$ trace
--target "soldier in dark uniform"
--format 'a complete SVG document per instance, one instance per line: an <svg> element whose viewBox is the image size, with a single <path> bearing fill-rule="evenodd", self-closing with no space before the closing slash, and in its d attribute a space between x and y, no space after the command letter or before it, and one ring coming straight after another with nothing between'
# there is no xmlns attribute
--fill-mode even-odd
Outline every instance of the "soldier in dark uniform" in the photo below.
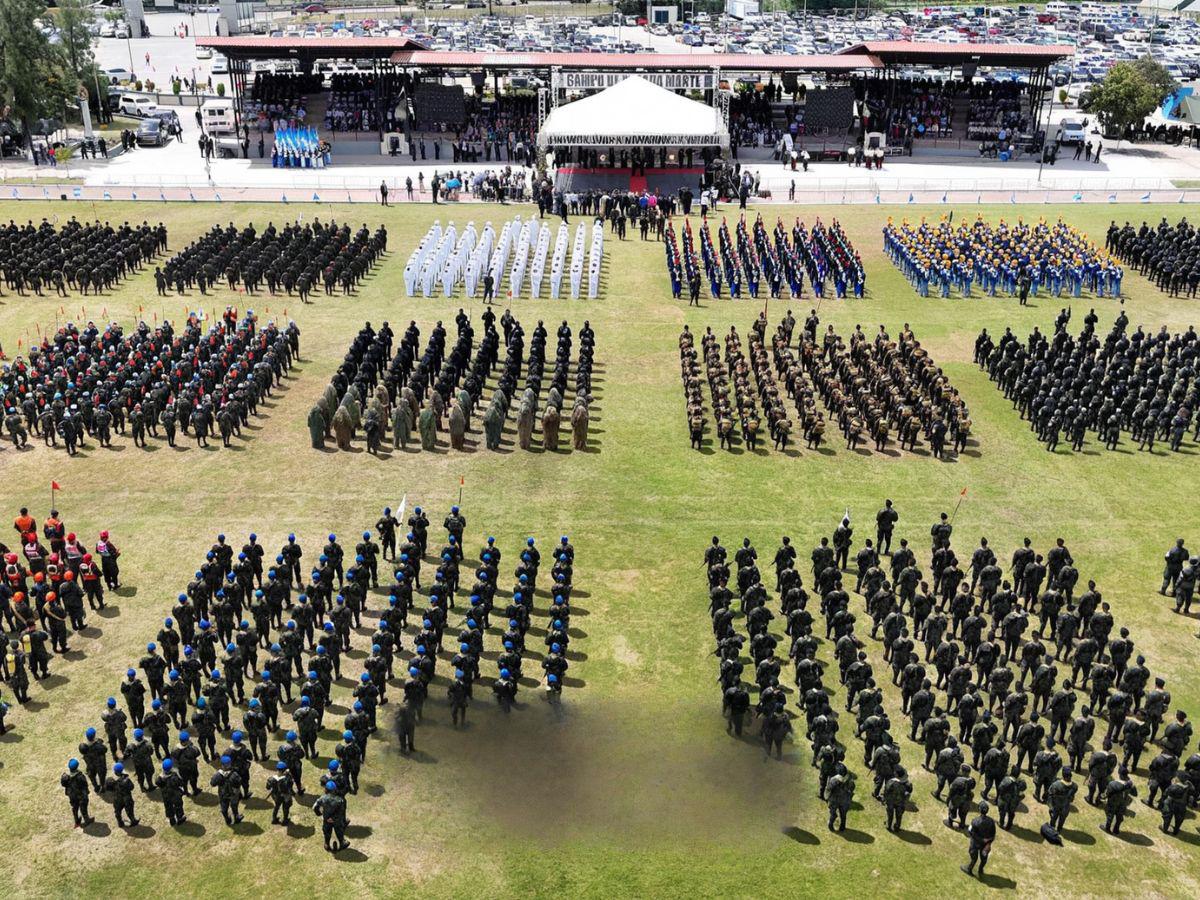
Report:
<svg viewBox="0 0 1200 900"><path fill-rule="evenodd" d="M94 821L88 811L90 792L88 779L79 769L79 761L73 758L68 761L67 772L63 773L60 779L61 784L70 804L75 828L85 827Z"/></svg>
<svg viewBox="0 0 1200 900"><path fill-rule="evenodd" d="M1178 538L1174 547L1172 547L1164 554L1165 564L1162 583L1160 587L1160 594L1167 595L1170 590L1170 596L1174 596L1176 583L1185 564L1190 556L1184 546L1184 539Z"/></svg>
<svg viewBox="0 0 1200 900"><path fill-rule="evenodd" d="M183 799L186 794L186 786L183 779L178 772L174 771L174 762L170 757L162 761L162 773L154 780L163 801L165 812L168 822L172 826L178 826L187 822L183 804Z"/></svg>
<svg viewBox="0 0 1200 900"><path fill-rule="evenodd" d="M998 787L996 796L1001 828L1006 830L1011 829L1016 812L1022 801L1027 784L1021 776L1021 770L1019 766L1014 766L1010 773L1002 779Z"/></svg>
<svg viewBox="0 0 1200 900"><path fill-rule="evenodd" d="M138 827L139 821L135 816L134 791L134 783L125 772L123 763L117 761L112 768L112 773L105 781L104 790L113 808L118 827Z"/></svg>
<svg viewBox="0 0 1200 900"><path fill-rule="evenodd" d="M948 815L944 823L949 827L954 828L956 818L958 821L958 827L966 827L966 814L974 798L975 779L970 775L971 770L969 766L965 764L960 767L959 775L950 784L947 799Z"/></svg>
<svg viewBox="0 0 1200 900"><path fill-rule="evenodd" d="M79 745L79 753L83 758L88 777L94 790L98 793L103 792L108 749L103 740L98 738L95 729L89 727L85 732L85 741Z"/></svg>
<svg viewBox="0 0 1200 900"><path fill-rule="evenodd" d="M332 852L337 852L348 848L349 844L345 838L345 830L348 824L346 813L346 800L337 791L337 784L332 780L325 782L325 793L317 799L312 808L314 813L321 819L325 850ZM336 837L336 845L332 839Z"/></svg>
<svg viewBox="0 0 1200 900"><path fill-rule="evenodd" d="M272 824L291 825L290 813L295 791L295 785L293 777L289 771L288 763L280 759L276 764L276 772L267 779L267 789L273 803L272 816Z"/></svg>
<svg viewBox="0 0 1200 900"><path fill-rule="evenodd" d="M1164 793L1161 807L1162 819L1160 829L1164 834L1178 835L1183 821L1186 815L1189 802L1190 788L1188 783L1182 779L1174 781L1169 785Z"/></svg>
<svg viewBox="0 0 1200 900"><path fill-rule="evenodd" d="M829 779L826 785L826 795L829 811L828 830L835 831L835 820L838 824L836 830L840 832L845 831L846 817L852 803L855 789L855 775L848 770L844 764L839 763L834 775Z"/></svg>
<svg viewBox="0 0 1200 900"><path fill-rule="evenodd" d="M1128 808L1133 798L1137 796L1137 790L1129 776L1129 770L1123 766L1119 770L1119 777L1112 779L1104 789L1103 796L1105 815L1105 821L1100 827L1109 834L1119 835L1122 822L1128 813Z"/></svg>
<svg viewBox="0 0 1200 900"><path fill-rule="evenodd" d="M383 509L383 514L376 523L376 530L379 536L381 548L381 557L385 560L390 559L394 560L396 553L396 528L400 525L399 520L392 514L391 507Z"/></svg>
<svg viewBox="0 0 1200 900"><path fill-rule="evenodd" d="M882 793L887 819L887 829L896 834L901 831L903 815L912 792L912 786L908 779L906 770L902 766L898 766L892 776L884 785Z"/></svg>
<svg viewBox="0 0 1200 900"><path fill-rule="evenodd" d="M1069 814L1071 805L1078 790L1078 785L1072 781L1072 769L1068 766L1062 769L1061 774L1048 788L1046 798L1050 814L1049 825L1056 831L1062 832Z"/></svg>
<svg viewBox="0 0 1200 900"><path fill-rule="evenodd" d="M138 783L142 790L148 792L154 788L154 774L153 770L154 748L151 742L145 739L143 729L137 727L133 733L134 740L129 744L124 756L124 762L132 762Z"/></svg>
<svg viewBox="0 0 1200 900"><path fill-rule="evenodd" d="M879 511L876 516L877 536L876 544L880 554L890 555L891 540L895 524L899 520L899 515L893 507L892 500L886 499L884 508Z"/></svg>
<svg viewBox="0 0 1200 900"><path fill-rule="evenodd" d="M231 827L243 821L243 817L240 813L239 808L242 797L242 784L240 775L233 767L233 761L227 754L220 758L220 769L210 777L210 786L217 789L220 808L223 817L227 825Z"/></svg>
<svg viewBox="0 0 1200 900"><path fill-rule="evenodd" d="M982 800L979 804L979 815L973 820L968 828L969 844L969 863L959 868L971 877L975 875L974 868L978 865L978 878L983 879L985 868L990 856L991 848L996 836L996 823L989 815L989 804Z"/></svg>

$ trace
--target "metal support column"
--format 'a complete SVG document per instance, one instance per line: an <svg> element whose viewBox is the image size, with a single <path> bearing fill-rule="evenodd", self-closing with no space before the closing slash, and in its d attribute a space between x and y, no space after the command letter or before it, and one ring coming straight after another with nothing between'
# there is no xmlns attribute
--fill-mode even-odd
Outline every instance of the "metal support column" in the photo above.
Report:
<svg viewBox="0 0 1200 900"><path fill-rule="evenodd" d="M538 89L537 96L538 131L540 132L544 126L547 117L550 111L550 90L544 87Z"/></svg>

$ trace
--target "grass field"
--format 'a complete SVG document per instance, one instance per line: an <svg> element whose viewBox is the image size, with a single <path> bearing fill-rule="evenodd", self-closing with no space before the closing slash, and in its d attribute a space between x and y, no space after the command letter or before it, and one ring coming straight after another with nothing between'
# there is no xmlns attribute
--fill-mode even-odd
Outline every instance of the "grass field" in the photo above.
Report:
<svg viewBox="0 0 1200 900"><path fill-rule="evenodd" d="M1200 545L1195 446L1177 454L1046 453L970 357L978 329L1049 330L1060 305L1044 298L1021 310L1013 299L920 300L879 251L885 216L942 216L944 208L769 208L765 216L838 216L867 261L869 297L859 302L826 301L820 315L843 332L885 324L894 336L907 321L968 400L978 444L960 459L940 463L920 454L849 453L835 438L824 453L690 451L683 408L676 341L681 328L747 331L760 306L723 300L692 311L670 299L660 244L610 241L603 297L595 302L518 300L512 307L529 333L537 319L593 322L597 338L596 453L321 453L310 449L304 419L363 321L450 325L459 302L402 298L402 263L433 217L500 221L500 209L110 204L94 211L115 220L165 220L174 252L215 221L263 224L301 215L387 223L391 253L356 298L316 296L312 306L260 296L253 304L263 319L287 311L300 325L303 363L245 440L232 451L120 447L68 459L62 450L0 451L0 515L27 504L41 522L54 478L67 526L92 540L106 526L121 547L127 592L87 636L73 641L80 657L52 664L53 684L31 689L37 707L11 713L12 734L0 740L0 831L6 886L16 895L311 894L678 896L915 896L1006 889L1044 896L1098 895L1195 896L1200 888L1195 818L1179 838L1166 838L1145 806L1119 839L1098 830L1099 813L1079 802L1066 847L1052 848L1035 835L1045 808L1018 815L1019 830L998 839L985 886L961 876L967 840L946 828L913 744L901 739L905 766L917 776L904 836L886 833L883 812L870 797L859 743L841 732L860 787L846 836L829 834L802 730L781 761L765 761L758 743L728 738L721 717L701 553L714 533L730 545L746 534L768 561L784 533L797 545L806 582L808 552L848 506L858 527L856 549L886 496L902 514L895 537L909 536L926 566L928 526L968 488L954 531L960 557L984 534L1005 562L1025 534L1043 551L1064 536L1084 581L1093 577L1181 706L1200 716L1195 622L1177 618L1156 591L1163 552L1178 535ZM144 830L74 832L57 777L128 665L135 662L219 530L237 543L254 530L271 551L293 530L310 556L327 529L348 540L406 494L440 525L462 476L469 553L493 533L505 551L505 588L519 539L534 533L543 545L569 533L576 548L578 654L560 712L526 688L520 709L505 719L480 690L464 731L452 732L440 675L412 758L400 757L391 738L373 743L351 811L354 848L334 860L322 851L314 815L298 806L292 837L270 825L269 809L256 802L236 836L223 825L212 797L188 810L198 825L184 834L167 828L160 803L138 797ZM19 340L79 312L80 301L5 297L0 303L0 339L11 358ZM148 271L106 297L86 299L87 317L181 316L183 301L158 302ZM1137 275L1125 278L1131 326L1183 328L1197 320L1189 301L1167 299ZM1072 206L1062 214L1100 240L1109 220L1176 218L1184 208ZM91 217L91 206L6 202L0 218ZM988 216L1054 216L1052 207L984 208ZM803 322L808 301L770 303L772 325L790 305ZM1095 303L1105 330L1117 312L1112 300ZM217 295L204 306L247 305L246 297ZM889 692L886 709L900 722L899 697ZM111 808L93 800L93 811L111 824ZM879 644L869 643L877 672L883 664Z"/></svg>

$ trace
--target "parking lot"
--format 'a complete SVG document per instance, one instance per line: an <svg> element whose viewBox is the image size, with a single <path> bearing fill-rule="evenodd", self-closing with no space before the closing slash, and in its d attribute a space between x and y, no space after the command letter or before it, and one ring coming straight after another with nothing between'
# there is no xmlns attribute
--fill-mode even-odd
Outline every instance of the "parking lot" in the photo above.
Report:
<svg viewBox="0 0 1200 900"><path fill-rule="evenodd" d="M377 10L356 8L335 19L334 13L298 14L285 11L262 10L252 24L253 32L278 36L407 36L432 49L495 52L681 52L724 51L734 54L828 54L865 41L904 40L968 43L1068 44L1077 47L1074 58L1051 69L1057 85L1067 87L1071 106L1115 64L1152 53L1178 81L1200 77L1200 23L1190 19L1161 20L1157 27L1132 4L1086 3L1080 6L1052 2L1043 7L925 7L877 13L859 18L776 13L739 20L699 13L693 21L650 26L594 8L592 17L565 14L581 10L577 4L539 5L539 11L562 10L551 15L520 14L518 7L502 7L494 18L463 7L451 10L381 7ZM173 77L227 83L219 57L197 56L195 37L213 34L216 15L201 6L197 12L148 13L147 20L153 36L146 39L98 38L97 57L103 69L164 85ZM990 71L978 77L1022 80L1024 72Z"/></svg>
<svg viewBox="0 0 1200 900"><path fill-rule="evenodd" d="M615 22L608 11L591 18L575 15L581 7L565 3L533 7L543 15L524 14L521 8L500 7L500 15L462 18L467 8L427 11L393 7L357 8L336 22L331 14L300 15L276 11L255 20L256 32L292 36L341 35L408 36L434 49L470 49L491 52L569 51L615 53L621 51L767 53L805 54L834 52L864 41L900 39L961 43L985 41L997 43L1076 44L1077 57L1053 70L1057 81L1071 96L1065 106L1057 98L1050 133L1066 119L1081 123L1087 116L1078 109L1078 95L1116 63L1151 52L1182 80L1200 73L1200 25L1190 20L1173 20L1153 30L1132 5L1086 4L1081 7L1052 3L1040 10L1021 7L989 7L981 17L970 7L916 9L861 17L776 14L740 20L699 14L689 23L646 27L627 17ZM194 12L147 12L150 38L98 37L97 62L120 79L140 80L169 95L172 77L232 92L228 75L219 71L223 60L196 47L195 38L215 33L216 9L200 7ZM122 159L71 166L92 183L182 183L197 179L230 185L258 182L296 185L316 180L294 172L276 174L260 160L216 160L204 167L197 149L198 127L191 107L179 108L183 139L136 151ZM1102 166L1087 165L1064 158L1043 173L1043 184L1092 187L1156 179L1196 179L1200 174L1190 148L1129 148L1123 154L1109 141ZM976 161L923 158L889 165L884 174L868 178L852 169L818 166L811 177L799 180L801 190L811 181L830 185L866 183L925 186L947 178L962 186L994 172L981 172ZM374 178L384 160L343 157L323 179L343 177L351 184ZM783 192L793 179L763 152L742 150L745 164L762 167L764 182ZM1032 160L1007 164L1001 174L1015 184L1038 184ZM1025 73L992 71L977 76L998 79L1023 78ZM404 165L399 169L431 176L435 166ZM1094 138L1094 122L1089 122L1086 137Z"/></svg>

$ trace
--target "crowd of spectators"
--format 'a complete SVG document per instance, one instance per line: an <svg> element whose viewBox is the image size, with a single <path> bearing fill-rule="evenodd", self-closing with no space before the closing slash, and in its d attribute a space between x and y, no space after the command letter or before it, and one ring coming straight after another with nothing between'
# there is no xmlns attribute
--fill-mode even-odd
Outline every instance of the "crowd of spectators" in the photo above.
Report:
<svg viewBox="0 0 1200 900"><path fill-rule="evenodd" d="M256 131L264 133L296 128L304 125L307 115L307 94L321 91L321 79L319 75L306 75L295 73L260 72L256 74L247 98L244 102L243 121Z"/></svg>
<svg viewBox="0 0 1200 900"><path fill-rule="evenodd" d="M405 95L405 80L387 75L380 76L361 73L343 73L332 75L324 119L324 128L334 132L393 132L402 129L395 111Z"/></svg>

